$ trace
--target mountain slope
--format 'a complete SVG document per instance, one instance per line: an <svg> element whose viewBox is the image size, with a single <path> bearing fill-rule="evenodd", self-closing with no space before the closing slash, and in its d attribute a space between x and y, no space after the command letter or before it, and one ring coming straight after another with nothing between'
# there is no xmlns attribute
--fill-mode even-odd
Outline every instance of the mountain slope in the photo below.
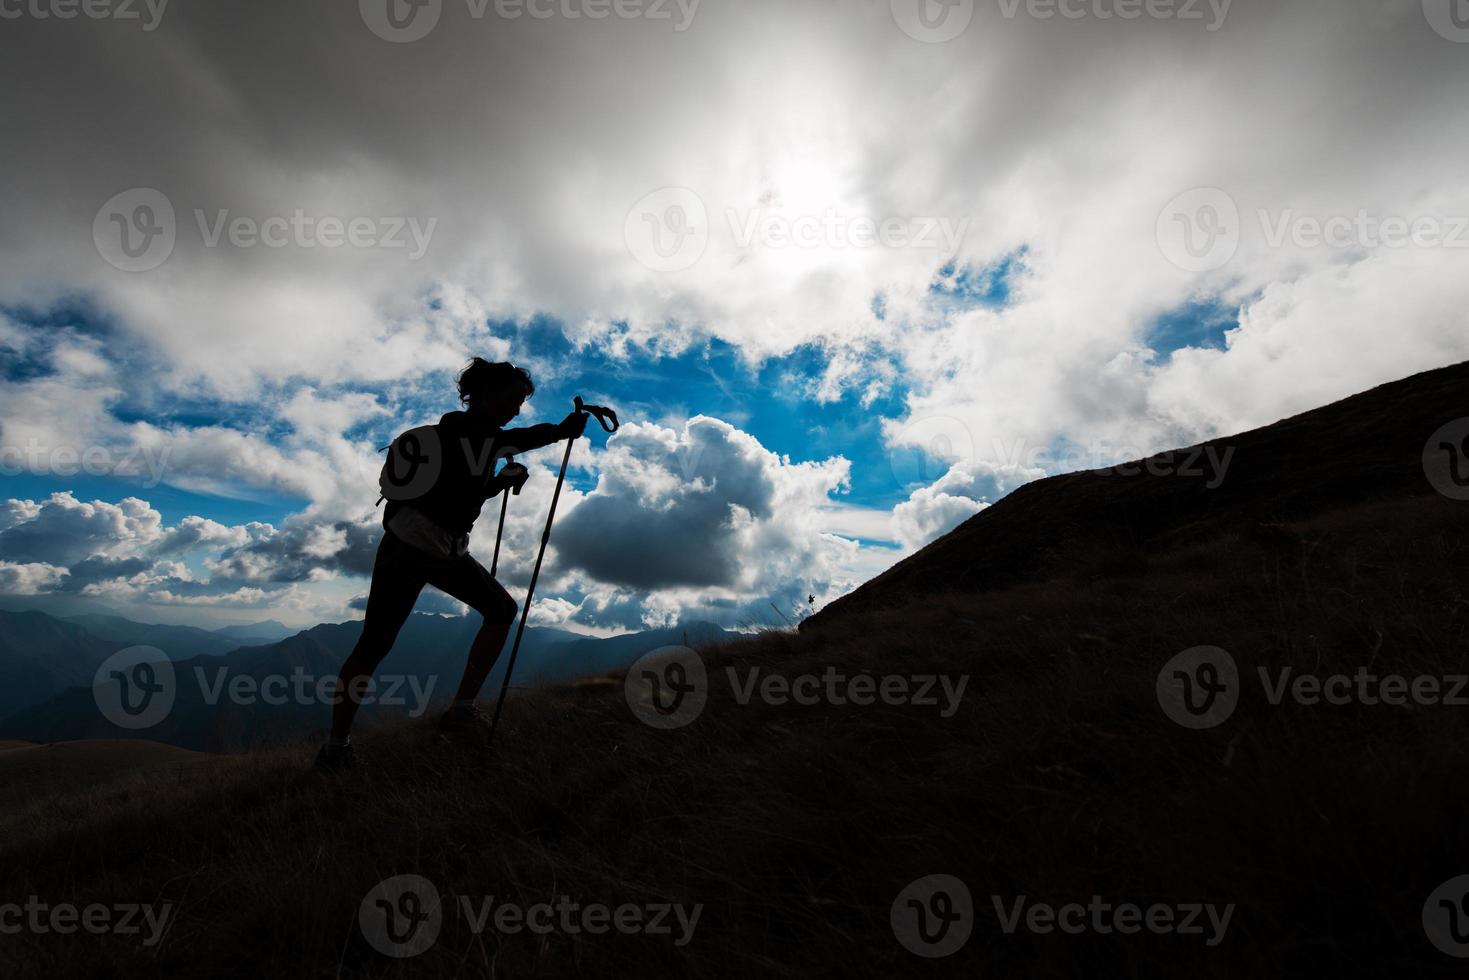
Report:
<svg viewBox="0 0 1469 980"><path fill-rule="evenodd" d="M1274 524L1368 502L1434 495L1423 469L1425 441L1444 424L1469 415L1469 363L1465 363L1411 377L1256 430L1108 469L1060 475L1024 485L933 543L802 622L802 629L815 628L860 608L889 607L926 596L1004 588L1062 573L1073 577L1095 567L1139 567L1151 553L1180 548L1224 534L1267 535Z"/></svg>

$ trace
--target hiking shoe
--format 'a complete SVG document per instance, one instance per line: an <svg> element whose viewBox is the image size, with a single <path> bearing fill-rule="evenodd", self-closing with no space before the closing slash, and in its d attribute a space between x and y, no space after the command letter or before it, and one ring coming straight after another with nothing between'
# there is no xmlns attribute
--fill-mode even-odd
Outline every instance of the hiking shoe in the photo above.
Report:
<svg viewBox="0 0 1469 980"><path fill-rule="evenodd" d="M446 738L477 737L487 737L491 731L492 721L490 717L479 710L476 705L461 707L456 705L448 709L440 719L438 725L438 734Z"/></svg>
<svg viewBox="0 0 1469 980"><path fill-rule="evenodd" d="M323 745L317 756L313 767L315 771L326 773L335 773L355 768L357 761L355 751L352 743L339 746L329 744Z"/></svg>

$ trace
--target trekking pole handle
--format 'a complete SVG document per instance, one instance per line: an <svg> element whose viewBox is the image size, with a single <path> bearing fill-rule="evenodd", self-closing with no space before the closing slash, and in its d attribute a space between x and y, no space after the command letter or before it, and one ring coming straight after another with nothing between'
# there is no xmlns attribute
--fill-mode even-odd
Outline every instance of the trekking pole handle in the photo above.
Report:
<svg viewBox="0 0 1469 980"><path fill-rule="evenodd" d="M614 410L603 406L585 404L579 395L574 397L575 411L579 414L589 414L597 420L604 431L610 434L616 432L621 425Z"/></svg>
<svg viewBox="0 0 1469 980"><path fill-rule="evenodd" d="M500 492L518 496L530 475L524 466L516 462L513 455L506 455L505 464L497 475L498 479L505 481Z"/></svg>

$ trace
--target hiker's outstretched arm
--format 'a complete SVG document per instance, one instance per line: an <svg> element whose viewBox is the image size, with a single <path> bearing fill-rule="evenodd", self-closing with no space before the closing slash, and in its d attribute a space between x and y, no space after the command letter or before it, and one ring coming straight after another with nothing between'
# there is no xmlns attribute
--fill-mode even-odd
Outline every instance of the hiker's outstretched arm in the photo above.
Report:
<svg viewBox="0 0 1469 980"><path fill-rule="evenodd" d="M544 423L528 427L502 430L497 442L497 454L516 454L544 447L563 439L579 437L585 429L587 416L573 412L558 424Z"/></svg>
<svg viewBox="0 0 1469 980"><path fill-rule="evenodd" d="M526 427L503 430L497 439L497 455L511 454L516 455L544 447L557 441L560 437L557 424L544 423Z"/></svg>

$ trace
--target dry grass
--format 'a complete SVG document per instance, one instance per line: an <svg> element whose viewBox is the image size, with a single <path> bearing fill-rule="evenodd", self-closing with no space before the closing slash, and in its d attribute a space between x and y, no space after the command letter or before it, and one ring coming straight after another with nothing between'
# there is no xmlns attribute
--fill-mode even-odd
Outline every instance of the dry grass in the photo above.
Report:
<svg viewBox="0 0 1469 980"><path fill-rule="evenodd" d="M1167 721L1154 698L1156 672L1175 652L1204 643L1228 648L1250 679L1258 666L1329 672L1465 673L1468 618L1461 508L1433 496L1360 507L1310 522L1252 529L1168 555L1102 549L1067 556L1071 577L985 595L949 596L870 616L854 610L808 635L775 634L705 653L713 680L709 707L689 728L661 733L634 721L616 685L585 684L514 699L502 743L492 751L439 745L422 722L364 738L371 769L332 779L308 773L309 747L220 759L196 770L52 796L8 817L0 844L4 894L80 902L174 902L174 924L155 949L117 937L0 935L9 976L790 976L823 975L1241 976L1446 973L1455 965L1426 943L1419 920L1423 900L1440 881L1469 870L1462 776L1469 764L1464 708L1270 705L1253 679L1234 717L1214 731L1189 732ZM560 895L611 904L667 901L706 906L692 942L679 949L666 936L472 934L461 917L447 916L438 944L415 960L390 961L367 947L356 926L357 904L378 880L409 871L430 878L446 898L491 896L528 905ZM1047 900L1211 901L1238 905L1225 942L1210 950L1199 937L1003 934L989 895ZM945 720L934 707L737 705L722 670L755 666L783 673L944 673L971 677L960 711ZM930 872L958 875L974 892L978 924L966 948L948 960L922 961L901 948L888 925L889 906L903 885Z"/></svg>

